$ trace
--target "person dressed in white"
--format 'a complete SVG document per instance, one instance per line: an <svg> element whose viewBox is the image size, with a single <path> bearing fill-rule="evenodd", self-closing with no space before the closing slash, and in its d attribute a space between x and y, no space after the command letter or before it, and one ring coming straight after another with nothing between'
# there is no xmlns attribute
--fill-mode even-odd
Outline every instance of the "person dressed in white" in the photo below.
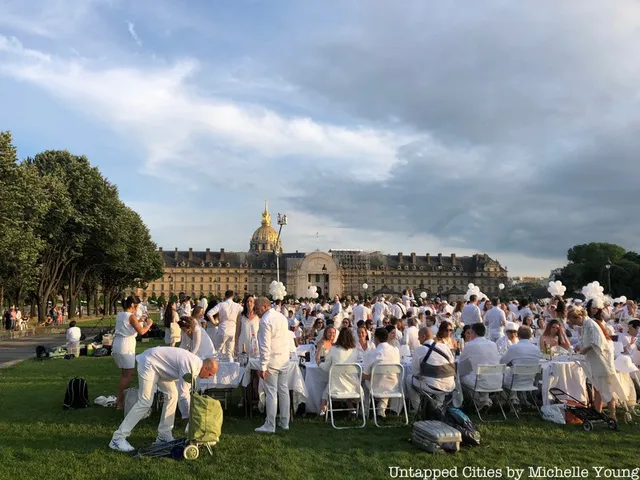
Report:
<svg viewBox="0 0 640 480"><path fill-rule="evenodd" d="M249 352L251 347L251 341L253 337L257 338L260 322L260 318L255 311L255 300L253 296L250 295L245 297L243 304L243 309L239 321L236 326L236 333L235 344L237 353L241 353L245 347L245 352Z"/></svg>
<svg viewBox="0 0 640 480"><path fill-rule="evenodd" d="M217 372L218 368L217 360L211 358L202 360L190 352L179 348L161 347L154 347L137 356L139 393L137 402L128 413L109 443L109 447L115 450L125 452L131 452L135 450L129 443L127 439L134 427L144 418L152 404L156 388L164 393L164 402L156 440L156 444L173 441L172 431L175 419L175 414L178 398L176 384L177 380L185 380L185 375L192 377L209 378Z"/></svg>
<svg viewBox="0 0 640 480"><path fill-rule="evenodd" d="M382 299L378 298L378 299L374 305L372 311L372 319L375 327L378 328L383 326L383 321L384 317L390 313L388 308Z"/></svg>
<svg viewBox="0 0 640 480"><path fill-rule="evenodd" d="M455 361L453 353L445 344L435 343L433 333L429 328L424 327L419 330L419 340L421 344L416 348L412 357L412 371L413 375L406 378L406 387L410 402L411 410L416 411L420 404L420 391L440 391L442 395L436 394L443 401L445 394L455 390Z"/></svg>
<svg viewBox="0 0 640 480"><path fill-rule="evenodd" d="M511 344L501 358L500 363L508 366L521 365L538 365L540 361L542 354L540 350L531 340L533 334L531 328L527 326L522 326L517 329L517 342ZM524 387L532 385L533 378L522 377L518 376L518 383L514 383L513 387ZM504 379L504 385L510 389L513 377L510 369L507 369ZM508 324L507 333L511 332L510 327L516 324Z"/></svg>
<svg viewBox="0 0 640 480"><path fill-rule="evenodd" d="M81 340L81 329L76 326L76 321L71 321L67 330L66 335L67 347L70 352L77 352L74 354L79 355L79 343Z"/></svg>
<svg viewBox="0 0 640 480"><path fill-rule="evenodd" d="M476 379L475 369L480 365L498 365L500 362L500 357L495 343L485 338L486 328L483 323L473 323L471 326L471 341L465 344L458 362L458 370L462 384L472 389L475 387ZM500 388L502 385L502 375L496 376L496 379L486 376L478 383L478 387L482 389L489 389ZM480 394L478 403L483 407L490 407L493 403L487 394Z"/></svg>
<svg viewBox="0 0 640 480"><path fill-rule="evenodd" d="M406 313L406 307L402 303L400 299L396 298L394 303L391 307L390 312L392 316L398 319L402 319Z"/></svg>
<svg viewBox="0 0 640 480"><path fill-rule="evenodd" d="M375 330L374 338L375 350L365 356L363 368L363 375L365 380L371 382L371 375L373 366L380 363L387 364L396 364L400 363L400 355L399 350L391 345L387 342L389 334L386 328L379 328ZM397 387L397 377L381 376L377 376L373 386L376 391L392 390ZM380 398L377 407L377 415L380 417L385 417L389 399L387 398Z"/></svg>
<svg viewBox="0 0 640 480"><path fill-rule="evenodd" d="M210 358L215 358L216 352L213 344L206 332L195 318L191 317L182 317L178 323L182 335L180 343L180 348L189 351L201 359ZM189 385L182 378L178 382L179 396L178 405L183 420L188 420L190 408L190 398ZM193 313L201 312L199 305L194 309Z"/></svg>
<svg viewBox="0 0 640 480"><path fill-rule="evenodd" d="M230 290L225 292L225 301L218 304L207 313L207 318L214 324L213 317L217 314L219 318L218 328L214 343L221 359L230 360L233 358L235 338L236 334L236 324L242 312L243 307L233 301L234 292Z"/></svg>
<svg viewBox="0 0 640 480"><path fill-rule="evenodd" d="M372 340L370 339L369 332L365 326L362 326L357 328L355 349L357 354L356 360L359 362L363 362L367 354L372 351L375 347Z"/></svg>
<svg viewBox="0 0 640 480"><path fill-rule="evenodd" d="M201 307L203 312L207 312L208 302L208 300L206 296L202 295L200 298L198 305L199 306Z"/></svg>
<svg viewBox="0 0 640 480"><path fill-rule="evenodd" d="M334 299L334 303L332 305L331 312L331 316L334 317L341 313L342 311L342 304L340 303L340 299L338 295L336 295Z"/></svg>
<svg viewBox="0 0 640 480"><path fill-rule="evenodd" d="M415 349L421 344L418 336L419 330L416 325L417 321L412 315L407 320L408 327L405 330L404 335L405 343L409 348L412 355Z"/></svg>
<svg viewBox="0 0 640 480"><path fill-rule="evenodd" d="M471 325L475 323L482 323L482 317L481 312L478 306L478 299L476 295L471 295L468 304L463 307L461 317L461 322L465 325Z"/></svg>
<svg viewBox="0 0 640 480"><path fill-rule="evenodd" d="M488 310L485 316L484 322L487 327L490 340L494 342L504 336L504 328L506 324L506 317L504 312L500 307L500 300L497 298L493 298L491 302L492 308Z"/></svg>
<svg viewBox="0 0 640 480"><path fill-rule="evenodd" d="M505 331L505 335L501 337L496 341L496 345L498 349L498 353L503 356L511 346L517 344L519 340L517 333L519 327L515 322L510 322L506 324Z"/></svg>
<svg viewBox="0 0 640 480"><path fill-rule="evenodd" d="M568 314L568 322L573 325L582 326L581 344L575 348L583 355L585 355L588 368L587 375L595 390L593 406L598 412L602 412L603 402L608 404L608 413L611 419L615 419L616 403L613 393L613 384L616 380L616 372L614 364L613 344L608 341L599 325L592 319L588 317L586 311L580 308L575 308Z"/></svg>
<svg viewBox="0 0 640 480"><path fill-rule="evenodd" d="M351 329L345 328L340 331L337 341L334 346L328 351L324 361L318 365L328 375L333 365L344 363L354 363L357 358L357 352L355 348L355 343ZM334 391L342 392L349 391L357 391L358 385L357 377L350 381L348 377L341 376L339 381L333 383ZM328 383L323 392L321 405L320 416L326 415L329 387Z"/></svg>
<svg viewBox="0 0 640 480"><path fill-rule="evenodd" d="M272 309L269 300L265 297L259 297L256 301L256 311L261 318L258 336L260 351L260 369L258 373L263 380L266 397L266 416L265 423L254 431L261 433L275 433L277 408L279 405L280 421L279 427L285 430L289 430L290 401L287 377L283 368L290 359L290 336L286 317Z"/></svg>
<svg viewBox="0 0 640 480"><path fill-rule="evenodd" d="M353 320L353 324L357 324L360 320L365 321L367 320L367 313L368 315L367 309L360 299L358 300L356 306L354 306L352 310Z"/></svg>
<svg viewBox="0 0 640 480"><path fill-rule="evenodd" d="M123 302L123 312L119 312L116 317L115 335L112 348L112 355L117 366L121 369L121 373L116 404L117 408L123 408L124 404L124 391L129 387L135 371L135 361L136 337L138 334L143 335L149 331L153 321L149 318L147 325L143 327L135 315L140 299L134 296L129 296Z"/></svg>
<svg viewBox="0 0 640 480"><path fill-rule="evenodd" d="M163 317L163 321L165 328L165 344L169 345L173 347L180 341L181 335L180 327L177 325L180 318L177 312L176 303L170 301L164 311Z"/></svg>

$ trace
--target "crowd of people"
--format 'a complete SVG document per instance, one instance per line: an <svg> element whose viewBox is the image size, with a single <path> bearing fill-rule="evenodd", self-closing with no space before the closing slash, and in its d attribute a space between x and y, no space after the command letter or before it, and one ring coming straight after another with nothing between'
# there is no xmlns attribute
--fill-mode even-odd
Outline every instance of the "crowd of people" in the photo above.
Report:
<svg viewBox="0 0 640 480"><path fill-rule="evenodd" d="M135 336L147 333L153 324L138 297L127 297L117 318L113 352L115 362L122 371L116 404L121 407L138 362L138 378L145 383L137 400L143 407L151 404L148 384L161 385L174 399L165 403L157 441L169 441L176 408L188 420L190 383L181 377L187 371L204 378L216 373L219 361L231 361L245 355L259 359L258 373L264 382L267 418L257 432L276 432L276 411L280 410L280 429L289 429L289 395L283 368L300 345L314 344L316 364L327 373L334 364L361 362L365 381L371 381L372 367L379 363L397 363L410 360L412 375L405 379L410 408L415 411L425 390L443 396L454 390L456 370L464 387L476 387L475 369L479 365L508 365L538 364L543 355L582 353L589 367L588 375L595 389L595 408L601 410L603 403L609 404L609 415L616 416L611 384L614 355L630 355L633 363L639 365L637 305L632 300L609 305L592 299L583 307L579 300L567 304L562 298L554 298L546 303L521 301L502 302L499 298L479 300L474 294L465 302L450 303L441 299L416 298L406 289L401 297L387 299L381 296L370 301L335 298L331 301L270 301L266 298L247 295L240 304L234 300L234 291L225 292L225 301L210 306L205 296L197 301L182 295L178 301L160 307L166 346L178 348L157 347L142 356L135 357ZM110 447L127 452L132 448L126 440L142 411L142 406L129 415L114 435ZM389 403L384 397L375 405L377 416L385 417ZM487 394L479 399L482 408L491 407L492 399ZM328 393L325 388L320 413L325 415ZM509 372L499 381L511 382Z"/></svg>

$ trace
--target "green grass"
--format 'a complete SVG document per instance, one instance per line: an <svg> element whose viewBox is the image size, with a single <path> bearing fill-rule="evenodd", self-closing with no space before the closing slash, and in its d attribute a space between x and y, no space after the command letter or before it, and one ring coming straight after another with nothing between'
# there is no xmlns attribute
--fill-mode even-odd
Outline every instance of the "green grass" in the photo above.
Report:
<svg viewBox="0 0 640 480"><path fill-rule="evenodd" d="M593 433L584 433L579 426L559 426L533 418L521 421L481 426L482 446L464 449L456 455L428 455L408 443L410 427L378 429L372 424L363 429L338 431L314 418L295 419L290 431L270 436L255 434L252 430L263 422L259 415L247 420L235 400L226 415L221 441L211 457L202 449L200 459L190 462L156 458L137 460L110 450L107 445L113 432L122 420L122 411L95 406L82 411L66 411L61 408L65 387L70 377L81 376L88 381L90 398L113 394L117 386L119 373L110 357L94 358L83 357L73 360L28 361L0 372L0 479L170 479L195 478L254 479L359 478L366 479L389 478L389 466L421 468L457 468L461 479L464 466L496 468L539 466L557 467L594 466L630 468L638 465L638 425L622 425L616 433L600 427ZM156 438L157 414L138 425L129 441L135 446L147 446ZM141 350L154 344L139 344Z"/></svg>

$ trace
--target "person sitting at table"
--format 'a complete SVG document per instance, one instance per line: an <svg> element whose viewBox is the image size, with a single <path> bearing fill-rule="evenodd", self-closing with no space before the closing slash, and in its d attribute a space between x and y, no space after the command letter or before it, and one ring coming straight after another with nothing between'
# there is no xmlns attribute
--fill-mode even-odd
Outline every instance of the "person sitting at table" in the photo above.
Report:
<svg viewBox="0 0 640 480"><path fill-rule="evenodd" d="M316 364L320 365L322 361L326 357L328 353L331 349L335 341L336 335L336 329L331 325L323 330L323 334L321 339L316 345Z"/></svg>
<svg viewBox="0 0 640 480"><path fill-rule="evenodd" d="M357 330L357 338L356 342L357 362L363 362L366 355L375 348L372 341L370 340L369 333L365 327L359 327Z"/></svg>
<svg viewBox="0 0 640 480"><path fill-rule="evenodd" d="M616 403L613 393L613 385L616 381L616 372L614 364L613 346L607 339L600 326L592 319L587 316L587 312L581 308L575 308L568 315L568 320L570 324L582 326L581 344L575 348L580 354L585 355L587 366L587 375L595 391L593 406L598 412L602 412L603 402L608 404L608 411L610 418L615 419Z"/></svg>
<svg viewBox="0 0 640 480"><path fill-rule="evenodd" d="M413 375L406 378L405 382L410 404L410 409L414 413L418 410L420 403L420 391L437 391L443 393L434 395L442 402L446 394L454 390L455 386L455 360L452 351L444 344L435 341L433 333L429 328L424 327L419 330L419 340L421 344L416 348L412 357L412 369Z"/></svg>
<svg viewBox="0 0 640 480"><path fill-rule="evenodd" d="M210 358L215 358L216 351L212 341L204 329L200 326L199 321L192 317L182 316L178 322L182 334L179 348L189 351L201 359ZM179 393L178 406L183 420L188 420L189 416L190 402L190 397L189 388L181 378L178 387ZM192 312L198 309L202 310L198 305Z"/></svg>
<svg viewBox="0 0 640 480"><path fill-rule="evenodd" d="M505 335L500 338L496 341L496 345L498 349L499 355L504 355L507 351L510 346L518 343L518 335L517 337L518 325L514 322L508 322L505 327Z"/></svg>
<svg viewBox="0 0 640 480"><path fill-rule="evenodd" d="M350 330L352 329L351 322L349 318L344 318L339 328L340 331L345 328Z"/></svg>
<svg viewBox="0 0 640 480"><path fill-rule="evenodd" d="M500 358L496 344L485 338L486 328L483 323L474 323L471 327L471 340L465 346L460 356L458 364L458 369L462 384L472 389L476 386L476 377L475 370L478 365L495 365L499 364ZM491 407L493 403L487 393L478 393L476 398L478 398L478 404L482 407L487 408ZM478 387L482 389L494 389L497 385L489 378L485 377L482 381L478 382ZM502 379L501 375L498 385L501 385Z"/></svg>
<svg viewBox="0 0 640 480"><path fill-rule="evenodd" d="M400 329L402 326L401 320L393 316L390 320L390 326L395 330L393 340L390 340L390 343L398 348L403 342L403 335Z"/></svg>
<svg viewBox="0 0 640 480"><path fill-rule="evenodd" d="M569 352L571 349L571 345L564 328L561 322L557 319L552 319L547 324L543 334L541 336L539 342L539 349L543 352L547 350L558 350L559 347Z"/></svg>
<svg viewBox="0 0 640 480"><path fill-rule="evenodd" d="M640 351L638 348L637 344L640 339L640 320L631 320L628 324L628 328L627 335L625 335L625 340L628 345L627 349L625 353L631 356L633 364L637 366L640 365Z"/></svg>
<svg viewBox="0 0 640 480"><path fill-rule="evenodd" d="M526 326L520 326L517 331L517 342L511 344L501 358L500 363L508 366L519 365L538 365L542 355L541 350L531 342L532 334L532 330ZM504 378L504 386L510 389L512 380L512 374L508 368ZM517 377L523 383L522 387L532 385L533 379ZM512 400L517 403L517 396L513 394ZM514 386L522 386L515 383Z"/></svg>
<svg viewBox="0 0 640 480"><path fill-rule="evenodd" d="M427 315L425 320L427 328L431 329L433 334L436 335L438 330L438 327L436 321L436 317L429 315Z"/></svg>
<svg viewBox="0 0 640 480"><path fill-rule="evenodd" d="M438 331L436 335L436 342L446 345L453 353L458 347L456 340L452 337L453 331L453 324L446 320L442 321L438 328Z"/></svg>
<svg viewBox="0 0 640 480"><path fill-rule="evenodd" d="M320 338L322 338L325 328L324 318L317 318L314 322L310 332L309 338L315 342Z"/></svg>
<svg viewBox="0 0 640 480"><path fill-rule="evenodd" d="M388 343L389 332L384 328L377 328L375 332L374 340L375 348L371 353L366 355L363 367L363 376L365 380L371 381L371 374L373 365L380 363L391 364L396 364L400 363L400 355L399 350ZM393 390L397 385L397 377L381 376L376 378L375 390ZM377 406L377 416L381 417L385 417L389 399L387 398L381 398Z"/></svg>
<svg viewBox="0 0 640 480"><path fill-rule="evenodd" d="M472 337L471 324L467 325L462 326L461 343L466 344L472 340Z"/></svg>
<svg viewBox="0 0 640 480"><path fill-rule="evenodd" d="M388 334L387 343L397 349L401 348L400 347L400 343L397 338L397 329L392 325L388 325L388 326L384 328L387 330Z"/></svg>
<svg viewBox="0 0 640 480"><path fill-rule="evenodd" d="M336 342L326 354L324 362L319 363L319 367L328 374L333 365L343 363L352 363L356 362L357 356L357 352L355 348L355 342L350 328L346 328L341 329ZM335 382L339 391L346 390L353 391L355 386L351 384L342 375L339 382ZM320 417L326 414L328 398L328 383L323 392L320 413Z"/></svg>

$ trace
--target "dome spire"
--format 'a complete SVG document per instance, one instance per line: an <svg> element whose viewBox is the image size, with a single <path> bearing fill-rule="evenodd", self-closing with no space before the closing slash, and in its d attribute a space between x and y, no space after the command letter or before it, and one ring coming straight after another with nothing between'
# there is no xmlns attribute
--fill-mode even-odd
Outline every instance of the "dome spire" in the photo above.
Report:
<svg viewBox="0 0 640 480"><path fill-rule="evenodd" d="M264 210L262 214L262 220L261 224L264 226L271 226L271 221L270 214L268 210L268 202L265 198L265 206Z"/></svg>

